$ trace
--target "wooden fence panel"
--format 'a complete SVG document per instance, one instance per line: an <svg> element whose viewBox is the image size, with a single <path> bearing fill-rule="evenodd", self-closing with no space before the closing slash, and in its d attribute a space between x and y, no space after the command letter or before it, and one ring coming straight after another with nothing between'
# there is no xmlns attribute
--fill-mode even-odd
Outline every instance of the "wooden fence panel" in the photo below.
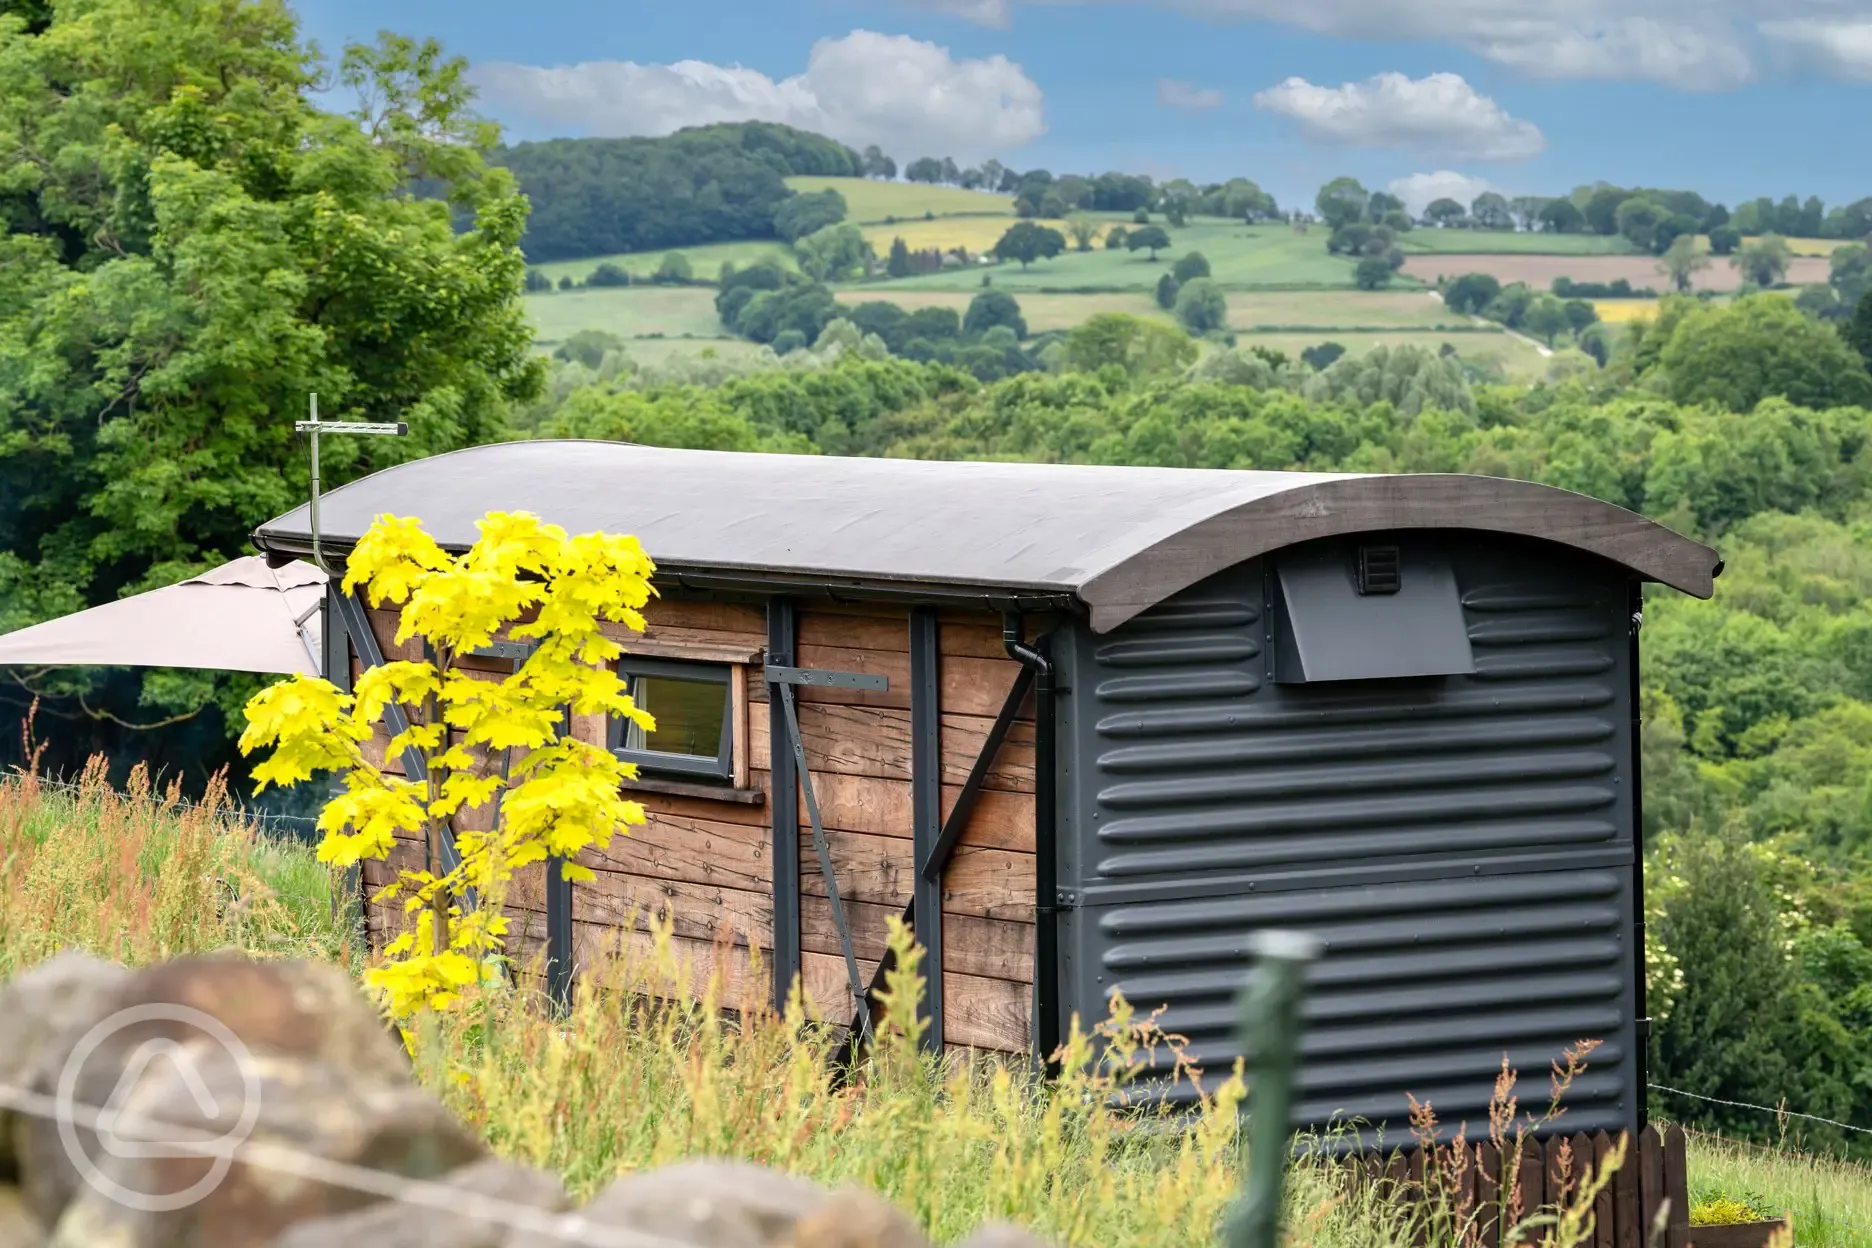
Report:
<svg viewBox="0 0 1872 1248"><path fill-rule="evenodd" d="M1639 1188L1641 1217L1638 1232L1640 1244L1644 1243L1652 1233L1665 1194L1664 1175L1664 1156L1661 1137L1654 1126L1645 1128L1639 1139Z"/></svg>
<svg viewBox="0 0 1872 1248"><path fill-rule="evenodd" d="M1594 1248L1614 1248L1614 1236L1616 1231L1615 1208L1617 1179L1606 1184L1595 1197L1594 1212ZM1595 1176L1616 1149L1616 1142L1602 1129L1592 1137L1589 1155L1591 1171Z"/></svg>
<svg viewBox="0 0 1872 1248"><path fill-rule="evenodd" d="M1478 1145L1478 1170L1476 1188L1479 1208L1478 1237L1481 1248L1499 1248L1501 1211L1501 1160L1499 1151L1491 1142Z"/></svg>
<svg viewBox="0 0 1872 1248"><path fill-rule="evenodd" d="M1603 1131L1527 1140L1502 1150L1489 1141L1468 1145L1461 1155L1446 1145L1432 1158L1422 1148L1350 1157L1346 1162L1347 1186L1401 1205L1441 1200L1456 1225L1470 1228L1463 1241L1472 1248L1502 1248L1510 1230L1538 1214L1555 1215L1579 1200L1607 1161L1619 1150L1620 1138ZM1665 1133L1650 1127L1626 1147L1620 1167L1592 1198L1590 1248L1711 1248L1701 1240L1722 1238L1725 1246L1743 1241L1688 1224L1688 1174L1684 1132L1674 1127ZM1412 1239L1421 1243L1433 1220L1428 1216L1416 1219ZM1767 1225L1747 1227L1748 1245L1766 1241ZM1653 1244L1651 1232L1668 1200L1662 1233ZM1528 1242L1541 1243L1549 1232L1539 1228Z"/></svg>
<svg viewBox="0 0 1872 1248"><path fill-rule="evenodd" d="M1663 1167L1665 1196L1669 1202L1666 1243L1666 1248L1690 1248L1689 1201L1687 1175L1686 1141L1682 1128L1674 1125L1663 1136Z"/></svg>

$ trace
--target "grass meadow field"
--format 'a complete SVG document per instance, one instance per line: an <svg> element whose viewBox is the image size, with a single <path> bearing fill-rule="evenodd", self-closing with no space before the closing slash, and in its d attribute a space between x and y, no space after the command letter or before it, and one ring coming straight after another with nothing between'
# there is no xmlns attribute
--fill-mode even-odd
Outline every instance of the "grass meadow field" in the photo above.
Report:
<svg viewBox="0 0 1872 1248"><path fill-rule="evenodd" d="M1427 283L1471 273L1486 273L1505 283L1520 280L1545 291L1557 277L1566 277L1578 282L1607 283L1623 278L1634 285L1662 289L1667 283L1656 258L1642 255L1491 255L1475 253L1416 254L1407 258L1403 273ZM1736 290L1741 284L1740 272L1724 259L1713 259L1709 267L1695 274L1695 289L1724 292ZM1829 260L1815 256L1800 256L1791 263L1785 280L1794 286L1827 281L1829 272Z"/></svg>
<svg viewBox="0 0 1872 1248"><path fill-rule="evenodd" d="M894 239L900 237L912 251L965 249L974 257L991 250L1014 222L1012 217L952 216L927 220L917 219L900 221L894 224L872 224L861 227L865 238L880 257L888 256ZM1067 234L1067 224L1062 220L1035 219L1038 224Z"/></svg>
<svg viewBox="0 0 1872 1248"><path fill-rule="evenodd" d="M777 240L755 240L641 252L625 253L546 263L532 266L556 283L563 275L581 283L601 262L614 264L638 278L647 279L656 272L666 254L678 251L689 260L696 280L714 282L724 261L741 268L767 258L777 259L788 268L796 268L791 247Z"/></svg>
<svg viewBox="0 0 1872 1248"><path fill-rule="evenodd" d="M1015 215L1013 197L954 187L854 178L796 176L785 179L788 186L799 193L812 193L835 188L847 202L848 218L861 224L881 223L891 218L901 221L923 218L927 212L937 217L968 215L1011 218Z"/></svg>
<svg viewBox="0 0 1872 1248"><path fill-rule="evenodd" d="M1166 231L1172 241L1152 262L1144 251L1110 251L1101 245L1086 253L1070 249L1052 260L1037 261L1025 270L1014 264L997 265L991 271L994 286L1019 294L1024 291L1150 291L1179 255L1198 250L1209 262L1214 279L1232 289L1283 288L1353 289L1353 262L1325 253L1323 232L1297 233L1288 226L1252 225L1206 220ZM981 271L964 269L875 283L869 289L972 289L981 285Z"/></svg>
<svg viewBox="0 0 1872 1248"><path fill-rule="evenodd" d="M714 289L707 287L660 287L644 285L558 292L528 296L525 302L540 341L555 343L582 329L601 329L627 339L656 337L671 338L720 338L724 332L714 308Z"/></svg>
<svg viewBox="0 0 1872 1248"><path fill-rule="evenodd" d="M418 1076L501 1156L556 1172L579 1200L619 1175L700 1155L749 1159L831 1184L862 1183L897 1203L941 1243L953 1242L990 1217L1015 1221L1072 1248L1154 1248L1165 1243L1210 1244L1239 1193L1244 1159L1235 1080L1191 1118L1115 1112L1109 1105L1140 1059L1096 1062L1097 1036L1125 1044L1152 1040L1147 1023L1115 1021L1065 1050L1062 1077L1046 1084L1018 1065L941 1063L918 1055L903 1026L920 991L911 950L866 1080L837 1090L824 1079L835 1035L803 1019L728 998L718 977L687 1001L693 968L670 961L667 919L643 919L651 953L641 961L608 963L585 978L569 1020L550 1017L529 992L473 991L459 1010L411 1027ZM109 790L97 765L73 788L51 788L29 775L0 776L0 853L11 882L0 894L0 980L70 948L134 964L225 949L332 961L358 974L370 956L355 944L342 882L300 844L270 842L223 812L177 805L134 772L127 794ZM1794 1211L1797 1248L1866 1244L1872 1227L1872 1173L1856 1166L1699 1136L1690 1141L1692 1204L1721 1196ZM1371 1187L1350 1188L1321 1162L1300 1158L1287 1172L1284 1241L1292 1248L1460 1248L1454 1238L1381 1202ZM746 1006L738 1019L723 1016L723 1004ZM1530 1102L1543 1072L1530 1072Z"/></svg>

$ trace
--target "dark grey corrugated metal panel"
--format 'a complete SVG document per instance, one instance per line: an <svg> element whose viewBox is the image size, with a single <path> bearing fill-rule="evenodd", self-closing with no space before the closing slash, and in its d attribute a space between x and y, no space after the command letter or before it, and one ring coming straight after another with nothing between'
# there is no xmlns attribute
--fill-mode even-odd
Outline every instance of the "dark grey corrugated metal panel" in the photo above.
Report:
<svg viewBox="0 0 1872 1248"><path fill-rule="evenodd" d="M1079 595L1101 630L1242 558L1319 534L1373 526L1411 528L1435 523L1532 533L1598 552L1663 582L1707 597L1716 554L1624 509L1540 484L1454 474L1366 475L1002 463L970 463L728 453L576 441L525 441L474 448L399 465L333 491L321 500L322 537L337 551L353 543L382 512L417 517L444 546L465 547L476 538L476 523L488 510L528 510L573 532L634 533L657 562L670 570L838 578L895 585L1035 591ZM299 551L309 547L309 510L303 507L261 526L255 537L264 550Z"/></svg>
<svg viewBox="0 0 1872 1248"><path fill-rule="evenodd" d="M1135 906L1091 907L1073 914L1081 971L1082 1014L1117 991L1143 1010L1164 1007L1158 1025L1189 1040L1189 1057L1207 1071L1225 1075L1240 1054L1236 1000L1248 963L1247 938L1269 926L1315 933L1329 952L1310 972L1295 1120L1301 1126L1361 1117L1396 1137L1404 1132L1410 1094L1430 1103L1451 1127L1466 1118L1476 1128L1504 1057L1527 1078L1525 1101L1543 1095L1548 1064L1581 1038L1605 1040L1567 1104L1568 1129L1618 1129L1633 1113L1629 871L1601 869L1436 880Z"/></svg>
<svg viewBox="0 0 1872 1248"><path fill-rule="evenodd" d="M1246 935L1260 927L1291 926L1320 932L1329 952L1315 973L1299 1113L1313 1123L1338 1112L1378 1118L1400 1133L1407 1091L1430 1099L1452 1120L1483 1108L1504 1052L1536 1081L1564 1046L1582 1038L1607 1039L1566 1120L1587 1129L1628 1123L1636 1105L1632 1021L1630 740L1623 575L1614 567L1530 542L1400 534L1400 544L1444 542L1457 570L1475 673L1422 680L1279 685L1267 680L1268 581L1259 561L1210 579L1102 639L1082 631L1071 638L1072 735L1078 765L1063 879L1085 906L1071 916L1070 977L1082 1015L1103 1014L1106 994L1118 989L1143 1010L1166 1006L1165 1026L1190 1036L1210 1070L1233 1061L1233 998L1246 972ZM1152 896L1150 904L1111 901L1119 892ZM1356 866L1366 882L1340 882Z"/></svg>

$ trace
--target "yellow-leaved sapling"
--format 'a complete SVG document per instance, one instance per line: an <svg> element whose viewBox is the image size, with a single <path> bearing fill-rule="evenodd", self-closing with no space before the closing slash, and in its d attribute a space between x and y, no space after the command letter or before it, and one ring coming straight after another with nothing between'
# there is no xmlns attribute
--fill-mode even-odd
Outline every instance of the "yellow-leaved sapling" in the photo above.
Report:
<svg viewBox="0 0 1872 1248"><path fill-rule="evenodd" d="M449 1007L502 957L507 926L499 901L514 871L558 856L567 879L593 879L575 857L644 821L643 808L620 792L635 768L567 731L569 715L614 715L653 730L654 720L635 706L616 664L623 648L603 631L607 623L641 631L654 566L634 537L594 533L572 536L530 514L494 512L478 521L479 539L459 556L444 551L414 519L381 515L353 549L342 586L347 594L361 587L370 605L400 607L396 644L422 639L429 660L388 662L363 671L349 695L327 679L301 676L270 686L247 703L242 752L273 748L254 770L257 787L300 782L322 772L339 773L342 786L321 812L319 858L337 867L388 858L399 833L425 840L427 868L402 871L374 900L402 898L407 912L421 916L385 948L386 960L367 974L397 1018ZM419 781L388 773L364 752L393 703L404 707L409 726L389 741L384 758L419 752L427 775ZM499 638L535 645L518 670L502 678L460 667L459 660ZM494 805L490 831L458 831L459 865L444 869L442 841L457 812Z"/></svg>

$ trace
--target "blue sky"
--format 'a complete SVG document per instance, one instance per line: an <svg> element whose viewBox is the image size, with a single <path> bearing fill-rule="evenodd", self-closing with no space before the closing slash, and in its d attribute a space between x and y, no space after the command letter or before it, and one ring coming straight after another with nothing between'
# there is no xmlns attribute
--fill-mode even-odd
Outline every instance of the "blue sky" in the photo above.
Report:
<svg viewBox="0 0 1872 1248"><path fill-rule="evenodd" d="M1248 175L1286 201L1307 199L1324 179L1348 172L1375 188L1399 181L1420 199L1435 190L1557 193L1590 181L1689 187L1730 203L1758 195L1819 194L1831 204L1871 194L1872 0L845 0L538 1L520 6L465 0L300 0L306 32L328 52L382 28L437 37L475 65L485 110L515 139L584 134L664 133L678 125L745 115L804 124L858 145L876 141L901 162L923 153L1079 172L1119 169L1201 181Z"/></svg>

